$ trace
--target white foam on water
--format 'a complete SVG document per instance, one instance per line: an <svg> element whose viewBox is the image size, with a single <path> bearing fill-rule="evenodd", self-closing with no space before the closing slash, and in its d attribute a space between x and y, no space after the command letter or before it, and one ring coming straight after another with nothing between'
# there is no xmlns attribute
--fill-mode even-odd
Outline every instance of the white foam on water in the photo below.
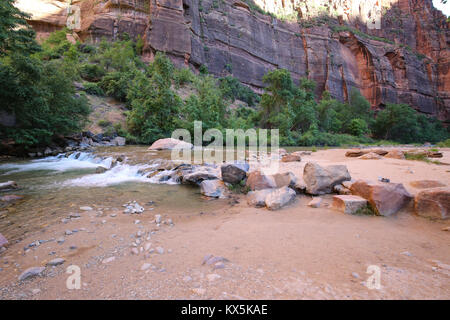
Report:
<svg viewBox="0 0 450 320"><path fill-rule="evenodd" d="M96 168L100 166L104 167L107 169L111 168L113 159L111 157L104 159L100 158L88 153L77 152L72 154L67 158L63 155L54 156L36 160L33 160L27 163L13 163L0 165L0 170L9 170L4 174L9 174L17 172L42 170L47 171L57 171L61 172L79 169L83 169Z"/></svg>
<svg viewBox="0 0 450 320"><path fill-rule="evenodd" d="M94 187L103 187L108 186L115 185L126 182L144 182L148 183L152 181L145 176L149 173L142 173L142 169L150 168L153 166L145 165L134 165L120 164L109 170L99 174L90 174L82 177L69 180L63 183L64 186Z"/></svg>

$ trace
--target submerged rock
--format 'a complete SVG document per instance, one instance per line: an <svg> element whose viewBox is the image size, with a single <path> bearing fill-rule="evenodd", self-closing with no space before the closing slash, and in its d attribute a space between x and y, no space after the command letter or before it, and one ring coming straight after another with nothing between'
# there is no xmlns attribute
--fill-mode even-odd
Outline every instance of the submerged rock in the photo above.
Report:
<svg viewBox="0 0 450 320"><path fill-rule="evenodd" d="M205 180L201 182L200 187L201 194L209 197L218 198L226 198L226 191L227 189L223 181L217 180Z"/></svg>
<svg viewBox="0 0 450 320"><path fill-rule="evenodd" d="M247 173L249 169L249 164L245 162L240 162L236 161L238 162L223 164L221 167L222 180L227 183L236 184L240 183L240 182L246 178Z"/></svg>
<svg viewBox="0 0 450 320"><path fill-rule="evenodd" d="M351 191L353 195L357 195L362 197L368 201L377 214L385 216L389 216L399 211L409 203L412 197L402 184L374 182L361 180L359 180L351 185Z"/></svg>
<svg viewBox="0 0 450 320"><path fill-rule="evenodd" d="M0 189L1 191L12 190L18 189L18 186L16 182L14 181L7 181L9 182L0 183Z"/></svg>
<svg viewBox="0 0 450 320"><path fill-rule="evenodd" d="M415 198L415 202L414 206L416 214L425 217L431 218L446 219L450 218L450 187L442 187L440 188L434 188L422 191L417 194Z"/></svg>
<svg viewBox="0 0 450 320"><path fill-rule="evenodd" d="M305 182L306 186L306 193L313 195L318 195L330 193L332 192L334 186L339 184L345 181L351 180L351 177L345 165L334 165L323 167L317 164L318 163L309 162L305 165L303 178Z"/></svg>
<svg viewBox="0 0 450 320"><path fill-rule="evenodd" d="M163 150L184 149L192 149L193 145L184 141L171 138L165 138L167 139L162 139L158 140L151 145L148 150Z"/></svg>

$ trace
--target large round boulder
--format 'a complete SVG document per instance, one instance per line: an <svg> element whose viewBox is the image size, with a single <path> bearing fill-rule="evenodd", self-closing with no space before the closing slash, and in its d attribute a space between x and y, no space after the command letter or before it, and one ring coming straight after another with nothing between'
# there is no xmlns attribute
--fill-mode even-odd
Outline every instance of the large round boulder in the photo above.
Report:
<svg viewBox="0 0 450 320"><path fill-rule="evenodd" d="M351 177L346 166L344 165L334 165L323 167L317 164L318 163L308 162L305 166L304 171L303 178L306 185L306 191L308 194L315 195L327 194L333 192L333 187L345 181L351 180Z"/></svg>
<svg viewBox="0 0 450 320"><path fill-rule="evenodd" d="M176 139L171 138L168 138L164 139L160 139L155 142L150 146L148 150L154 150L152 151L163 150L184 149L192 149L193 145L184 141Z"/></svg>

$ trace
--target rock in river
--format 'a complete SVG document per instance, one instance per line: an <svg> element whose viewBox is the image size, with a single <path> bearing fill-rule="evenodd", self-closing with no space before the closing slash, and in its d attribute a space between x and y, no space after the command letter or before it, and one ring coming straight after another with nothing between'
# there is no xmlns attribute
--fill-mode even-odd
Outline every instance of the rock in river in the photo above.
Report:
<svg viewBox="0 0 450 320"><path fill-rule="evenodd" d="M225 198L226 196L226 187L223 181L217 180L205 180L201 182L200 187L201 194L202 194L209 197L218 198Z"/></svg>
<svg viewBox="0 0 450 320"><path fill-rule="evenodd" d="M241 181L245 179L246 176L249 169L249 164L245 162L240 162L236 161L238 162L222 164L221 168L222 180L227 183L236 184L240 183Z"/></svg>
<svg viewBox="0 0 450 320"><path fill-rule="evenodd" d="M167 139L162 139L158 140L152 144L152 146L147 150L163 150L184 149L192 149L193 145L184 141L171 138L165 138Z"/></svg>

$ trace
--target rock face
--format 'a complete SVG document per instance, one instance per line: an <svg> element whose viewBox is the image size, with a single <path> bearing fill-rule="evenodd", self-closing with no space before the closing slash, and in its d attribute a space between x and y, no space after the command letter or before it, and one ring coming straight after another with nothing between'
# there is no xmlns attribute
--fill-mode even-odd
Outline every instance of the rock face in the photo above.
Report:
<svg viewBox="0 0 450 320"><path fill-rule="evenodd" d="M237 184L241 182L246 176L249 169L249 164L247 163L236 162L236 163L225 164L221 166L222 181L233 184Z"/></svg>
<svg viewBox="0 0 450 320"><path fill-rule="evenodd" d="M32 15L30 22L40 37L68 25L74 32L70 37L71 42L79 39L96 42L103 38L114 40L126 32L133 38L141 37L145 43L145 56L151 59L156 51L164 51L178 64L197 68L205 64L211 73L218 75L232 74L242 82L255 88L263 87L262 77L269 70L277 68L289 69L295 79L307 77L317 82L317 94L327 90L335 97L341 100L348 100L351 88L358 88L375 108L384 107L388 102L409 104L421 112L434 115L450 123L450 83L449 24L443 14L432 6L432 0L381 0L376 2L357 0L251 0L247 1L231 0L134 0L73 0L37 0L33 1L19 0L18 7ZM263 10L277 16L291 17L294 21L283 21L270 15L257 12ZM380 26L371 24L376 18L374 12L381 12Z"/></svg>
<svg viewBox="0 0 450 320"><path fill-rule="evenodd" d="M422 191L416 195L415 200L415 211L418 215L431 218L446 219L450 218L450 187L443 187L441 188L435 188Z"/></svg>
<svg viewBox="0 0 450 320"><path fill-rule="evenodd" d="M409 203L412 197L404 187L403 184L374 182L359 180L351 185L350 189L353 195L357 195L367 200L378 215L389 216L399 211Z"/></svg>
<svg viewBox="0 0 450 320"><path fill-rule="evenodd" d="M165 138L167 139L162 139L158 140L151 145L148 150L163 150L184 149L192 149L193 145L189 143L179 140L171 138Z"/></svg>
<svg viewBox="0 0 450 320"><path fill-rule="evenodd" d="M348 214L353 214L357 212L357 211L366 207L367 205L367 200L361 197L352 195L340 195L336 196L333 196L333 200L332 207L337 210Z"/></svg>
<svg viewBox="0 0 450 320"><path fill-rule="evenodd" d="M306 185L306 192L312 195L317 195L331 193L334 186L339 184L345 181L351 180L351 177L345 165L335 165L324 167L321 166L316 163L309 162L305 165L303 177Z"/></svg>

